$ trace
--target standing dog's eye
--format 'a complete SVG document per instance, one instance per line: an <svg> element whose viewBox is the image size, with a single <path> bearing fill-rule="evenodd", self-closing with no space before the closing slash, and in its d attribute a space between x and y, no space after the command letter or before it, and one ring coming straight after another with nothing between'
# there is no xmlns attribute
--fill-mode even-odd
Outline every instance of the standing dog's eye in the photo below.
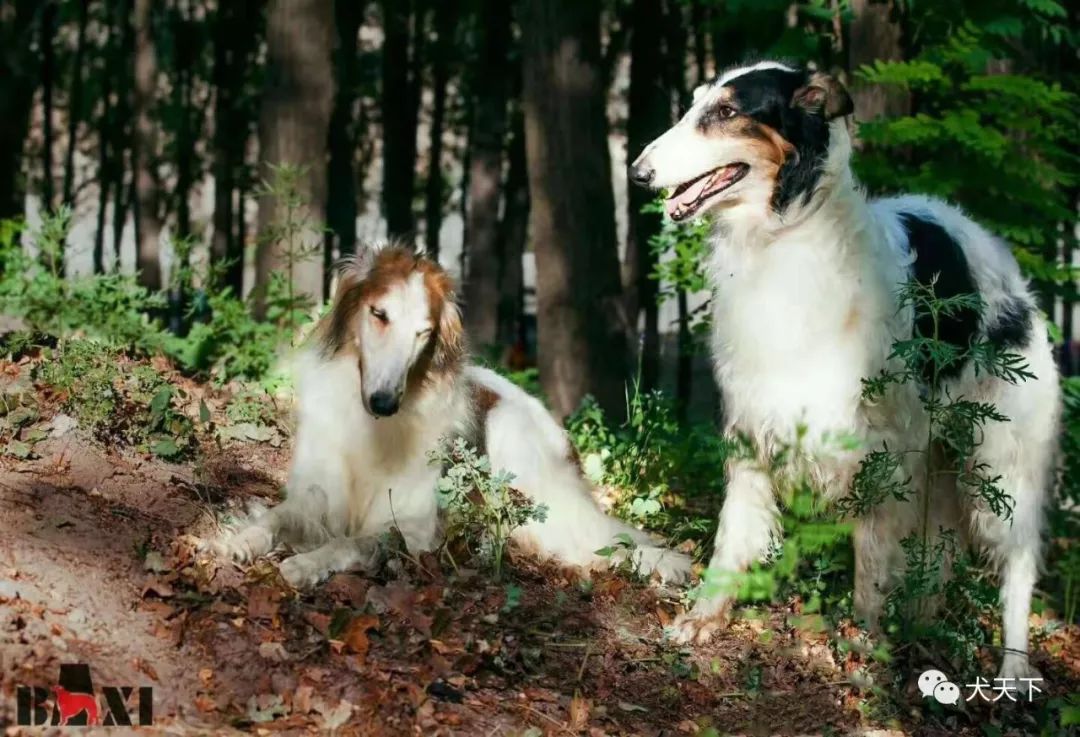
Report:
<svg viewBox="0 0 1080 737"><path fill-rule="evenodd" d="M720 119L729 119L734 117L737 115L737 111L734 107L727 105L722 105L717 108L717 114Z"/></svg>
<svg viewBox="0 0 1080 737"><path fill-rule="evenodd" d="M371 315L383 324L387 324L389 321L386 312L374 306L370 307Z"/></svg>

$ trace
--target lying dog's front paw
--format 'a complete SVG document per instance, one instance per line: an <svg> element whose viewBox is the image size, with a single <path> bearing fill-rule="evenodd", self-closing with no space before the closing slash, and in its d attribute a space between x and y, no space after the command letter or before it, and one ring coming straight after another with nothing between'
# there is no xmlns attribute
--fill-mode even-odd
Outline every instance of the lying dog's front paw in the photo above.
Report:
<svg viewBox="0 0 1080 737"><path fill-rule="evenodd" d="M642 548L635 551L634 560L635 566L639 572L647 576L657 575L663 583L678 585L684 584L690 577L692 566L692 561L689 556L671 550L658 548Z"/></svg>
<svg viewBox="0 0 1080 737"><path fill-rule="evenodd" d="M273 546L273 538L269 531L259 526L250 526L241 530L226 535L218 539L205 541L201 547L221 558L233 560L242 563L247 563L270 552Z"/></svg>
<svg viewBox="0 0 1080 737"><path fill-rule="evenodd" d="M329 573L326 568L306 554L298 554L283 560L279 566L279 571L286 582L293 587L300 590L312 588Z"/></svg>
<svg viewBox="0 0 1080 737"><path fill-rule="evenodd" d="M1033 683L1040 688L1044 688L1043 678L1038 670L1030 664L1027 655L1016 652L1006 652L995 683L999 684L1008 690L1019 693L1027 693Z"/></svg>
<svg viewBox="0 0 1080 737"><path fill-rule="evenodd" d="M671 626L667 630L667 637L672 641L678 644L689 644L704 645L718 631L727 625L727 619L728 607L722 602L699 600L689 612L679 615Z"/></svg>

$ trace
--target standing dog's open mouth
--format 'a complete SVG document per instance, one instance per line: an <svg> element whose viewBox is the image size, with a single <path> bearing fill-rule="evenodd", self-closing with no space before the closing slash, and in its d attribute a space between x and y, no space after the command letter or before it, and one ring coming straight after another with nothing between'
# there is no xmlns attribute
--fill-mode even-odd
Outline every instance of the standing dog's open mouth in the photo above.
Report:
<svg viewBox="0 0 1080 737"><path fill-rule="evenodd" d="M667 213L675 221L681 221L698 212L707 200L729 188L744 177L749 169L749 165L739 162L714 169L675 188L665 202Z"/></svg>

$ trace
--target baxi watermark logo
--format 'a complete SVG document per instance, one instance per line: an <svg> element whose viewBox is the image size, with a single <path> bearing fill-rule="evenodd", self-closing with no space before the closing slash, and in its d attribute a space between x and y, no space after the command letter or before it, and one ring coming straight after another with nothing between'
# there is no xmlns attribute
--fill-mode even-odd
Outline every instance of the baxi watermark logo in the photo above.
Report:
<svg viewBox="0 0 1080 737"><path fill-rule="evenodd" d="M1015 702L1024 696L1029 703L1043 690L1036 684L1043 683L1043 678L1023 678L1017 679L995 678L993 683L977 676L975 683L960 686L954 683L941 671L932 669L923 672L918 679L918 688L924 698L933 698L942 705L955 705L962 699L968 703L977 697L986 702L997 702L1003 698ZM964 696L964 690L971 690L968 694Z"/></svg>
<svg viewBox="0 0 1080 737"><path fill-rule="evenodd" d="M58 685L49 688L19 685L16 690L17 708L17 724L21 726L146 726L153 724L153 696L151 687L101 686L100 693L104 706L95 693L88 664L61 664Z"/></svg>

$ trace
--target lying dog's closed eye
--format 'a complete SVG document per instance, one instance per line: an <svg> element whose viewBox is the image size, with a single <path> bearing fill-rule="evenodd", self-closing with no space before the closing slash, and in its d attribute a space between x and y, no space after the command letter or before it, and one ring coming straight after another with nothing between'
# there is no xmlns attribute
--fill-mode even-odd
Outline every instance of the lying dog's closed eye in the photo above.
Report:
<svg viewBox="0 0 1080 737"><path fill-rule="evenodd" d="M874 623L905 559L899 543L921 523L919 500L926 499L927 525L935 536L940 526L968 531L1001 571L1005 650L1001 676L1011 679L1029 675L1027 619L1041 553L1043 509L1052 474L1060 402L1057 373L1041 315L1008 247L953 207L923 196L868 201L855 185L850 169L851 142L844 119L853 105L842 85L830 76L772 61L730 70L695 92L694 104L681 121L646 147L630 169L635 182L667 190L667 212L676 220L711 214L715 221L708 272L713 286L712 345L716 378L723 394L728 432L751 437L761 450L785 445L801 427L809 440L856 433L868 450L885 445L907 458L902 472L917 485L910 502L887 501L856 525L856 609L862 618ZM924 446L929 421L915 382L940 382L952 397L974 397L993 404L1010 421L986 423L974 459L997 475L1013 506L1012 519L1004 520L957 487L954 476L927 474ZM739 571L763 555L778 532L774 488L762 462L734 461L729 465L727 492L710 568ZM971 361L958 362L936 376L922 376L873 402L862 401L862 380L898 366L889 354L894 341L935 334L961 356L974 340L1019 354L1036 377L1017 384L976 371ZM937 298L977 294L985 309L956 309L931 326L898 303L898 290L909 281L934 285ZM831 496L844 495L864 452L837 453L814 447L815 473ZM731 597L703 598L674 628L679 640L704 640L722 622ZM924 489L920 479L935 479Z"/></svg>
<svg viewBox="0 0 1080 737"><path fill-rule="evenodd" d="M492 468L513 474L515 488L547 508L546 518L517 528L511 537L520 547L571 566L604 568L629 556L643 573L682 582L689 573L690 559L656 544L648 535L602 513L592 499L589 486L571 460L572 449L563 430L536 399L492 371L467 364L460 314L449 277L437 264L405 247L366 251L343 270L331 313L319 324L314 343L303 351L297 371L298 426L286 500L217 543L219 552L244 561L266 553L282 542L302 552L281 562L281 574L296 587L310 586L331 572L351 568L373 571L380 563L379 538L395 526L412 552L436 548L440 535L436 488L442 469L429 463L429 453L447 438L464 437L488 456ZM595 554L625 533L636 546L609 559Z"/></svg>

